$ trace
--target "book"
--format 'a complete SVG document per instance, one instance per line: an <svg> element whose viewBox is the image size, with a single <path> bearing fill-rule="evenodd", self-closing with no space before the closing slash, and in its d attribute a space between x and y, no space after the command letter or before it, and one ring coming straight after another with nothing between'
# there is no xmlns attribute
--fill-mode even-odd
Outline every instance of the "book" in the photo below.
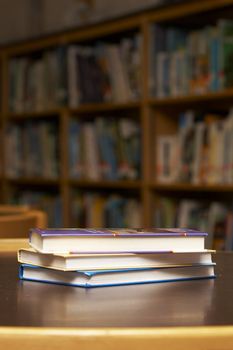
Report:
<svg viewBox="0 0 233 350"><path fill-rule="evenodd" d="M196 184L228 184L232 183L233 176L232 167L233 161L232 144L233 116L231 108L228 114L222 112L214 113L196 112L189 110L180 114L179 118L178 131L175 135L165 134L159 135L155 144L156 148L154 153L155 159L157 181L165 183L184 182Z"/></svg>
<svg viewBox="0 0 233 350"><path fill-rule="evenodd" d="M190 182L192 177L192 170L190 166L193 164L195 148L195 138L194 121L195 115L192 110L189 110L184 113L180 115L179 126L179 130L178 135L180 151L179 157L180 157L179 175L179 179L183 182Z"/></svg>
<svg viewBox="0 0 233 350"><path fill-rule="evenodd" d="M198 184L200 181L200 173L202 153L202 146L204 142L204 135L205 129L206 127L204 122L203 121L199 121L201 122L196 123L195 129L194 144L195 149L194 150L194 154L192 168L192 181L194 184Z"/></svg>
<svg viewBox="0 0 233 350"><path fill-rule="evenodd" d="M161 197L154 214L154 225L166 227L191 227L204 232L208 232L208 235L205 240L205 249L224 249L224 246L229 246L233 235L233 230L231 230L232 203L224 201L206 201L194 199L185 199L178 201L172 197Z"/></svg>
<svg viewBox="0 0 233 350"><path fill-rule="evenodd" d="M162 183L171 183L176 180L177 174L177 167L178 161L177 163L178 149L178 140L177 135L162 135L158 137L157 144L156 143L157 152L155 152L157 159L156 157L157 169L157 180Z"/></svg>
<svg viewBox="0 0 233 350"><path fill-rule="evenodd" d="M17 113L26 112L48 110L65 104L67 99L66 74L66 60L67 52L66 45L62 45L55 48L42 51L40 55L10 59L9 69L10 77L9 88L10 92L9 105L10 110Z"/></svg>
<svg viewBox="0 0 233 350"><path fill-rule="evenodd" d="M15 124L10 125L7 129L7 140L5 152L6 161L6 169L7 173L11 178L28 177L41 177L51 179L56 179L59 174L59 162L60 152L58 142L58 125L56 122L44 121L34 121L28 120L21 125Z"/></svg>
<svg viewBox="0 0 233 350"><path fill-rule="evenodd" d="M189 199L185 199L180 202L178 210L179 210L179 212L177 216L177 225L181 227L185 227L190 224L193 225L195 225L196 221L197 220L201 205L198 201Z"/></svg>
<svg viewBox="0 0 233 350"><path fill-rule="evenodd" d="M97 287L115 286L136 284L172 282L210 278L215 278L214 269L214 264L186 266L180 266L152 268L144 268L111 270L65 271L67 272L54 270L36 266L22 264L20 267L19 274L20 279L24 280L41 282L52 283L63 285L82 287L86 288Z"/></svg>
<svg viewBox="0 0 233 350"><path fill-rule="evenodd" d="M160 227L176 227L176 212L178 204L175 201L168 197L163 197L163 196L159 198L157 207L155 208L153 223L154 221L155 226Z"/></svg>
<svg viewBox="0 0 233 350"><path fill-rule="evenodd" d="M108 44L106 48L106 56L109 64L110 70L112 73L110 75L110 79L113 92L114 100L118 102L123 102L134 99L133 98L132 93L129 84L126 73L125 68L123 64L119 45L115 44Z"/></svg>
<svg viewBox="0 0 233 350"><path fill-rule="evenodd" d="M135 227L142 227L141 203L137 197L133 196L124 196L114 193L109 195L105 194L100 194L93 191L89 191L85 193L81 193L80 191L74 191L72 198L72 227L111 227L118 228L122 227L126 228Z"/></svg>
<svg viewBox="0 0 233 350"><path fill-rule="evenodd" d="M218 27L220 35L221 49L221 64L222 84L221 88L228 88L232 87L233 81L233 73L231 64L231 60L233 52L233 21L231 20L226 19L222 19L218 21Z"/></svg>
<svg viewBox="0 0 233 350"><path fill-rule="evenodd" d="M83 124L83 128L82 130L84 138L85 161L85 166L84 164L85 172L85 176L89 179L93 180L97 180L101 179L101 176L99 164L99 154L97 136L96 128L92 122L88 122Z"/></svg>
<svg viewBox="0 0 233 350"><path fill-rule="evenodd" d="M212 264L212 258L211 254L215 251L207 250L196 252L151 252L143 253L139 252L135 253L112 253L100 254L96 253L84 254L44 254L31 249L20 249L18 252L18 261L21 263L65 271L80 270L85 270L114 269L137 268L159 267L172 265L201 264Z"/></svg>
<svg viewBox="0 0 233 350"><path fill-rule="evenodd" d="M213 27L209 29L210 41L210 90L213 91L217 91L221 89L222 88L221 83L221 76L222 74L220 70L221 70L221 49L220 51L221 44L220 35L220 31L218 27Z"/></svg>
<svg viewBox="0 0 233 350"><path fill-rule="evenodd" d="M48 225L51 227L63 227L62 210L62 202L60 196L55 194L43 191L29 190L18 190L13 191L10 199L12 204L21 205L25 205L29 206L34 209L38 209L42 210L46 212L48 216Z"/></svg>
<svg viewBox="0 0 233 350"><path fill-rule="evenodd" d="M169 96L178 96L190 94L200 95L209 91L218 91L223 89L232 87L233 81L233 72L231 64L231 59L233 51L233 21L230 19L218 19L215 25L210 25L195 29L182 28L178 26L172 27L170 26L152 25L149 31L150 40L149 57L149 69L150 73L149 82L149 87L152 94L161 98Z"/></svg>
<svg viewBox="0 0 233 350"><path fill-rule="evenodd" d="M184 251L203 250L205 238L207 233L189 229L171 228L173 229L152 229L148 230L140 229L77 229L43 229L35 228L30 230L29 241L30 245L37 250L46 253L54 253L58 252L62 253L100 252L127 252L142 251L142 252L163 250L168 251Z"/></svg>

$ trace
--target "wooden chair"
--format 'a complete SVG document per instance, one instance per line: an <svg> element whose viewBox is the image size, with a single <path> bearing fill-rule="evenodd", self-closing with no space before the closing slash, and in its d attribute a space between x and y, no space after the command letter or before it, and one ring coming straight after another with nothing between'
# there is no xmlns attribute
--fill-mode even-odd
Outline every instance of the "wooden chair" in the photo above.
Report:
<svg viewBox="0 0 233 350"><path fill-rule="evenodd" d="M25 212L30 210L30 206L26 205L16 205L0 204L0 217L4 215L9 215L16 214L25 213Z"/></svg>
<svg viewBox="0 0 233 350"><path fill-rule="evenodd" d="M33 210L27 209L17 213L13 212L5 214L6 215L2 215L0 210L0 238L27 238L29 234L29 229L35 227L43 228L47 227L48 221L47 215L45 212L38 210Z"/></svg>

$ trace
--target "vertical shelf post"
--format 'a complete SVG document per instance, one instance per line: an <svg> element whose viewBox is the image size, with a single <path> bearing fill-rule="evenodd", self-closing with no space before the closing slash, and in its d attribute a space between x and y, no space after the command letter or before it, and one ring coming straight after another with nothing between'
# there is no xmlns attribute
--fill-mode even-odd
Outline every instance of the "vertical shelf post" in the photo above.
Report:
<svg viewBox="0 0 233 350"><path fill-rule="evenodd" d="M0 148L1 146L0 160L1 172L0 170L1 178L1 194L0 198L3 204L4 203L8 202L9 198L9 188L7 178L5 163L5 148L6 132L7 116L9 109L9 81L8 70L9 58L3 51L1 54L1 108L0 106L1 113L0 128L1 132L0 139Z"/></svg>
<svg viewBox="0 0 233 350"><path fill-rule="evenodd" d="M60 163L59 161L60 167L60 191L62 206L63 224L65 228L70 226L70 199L69 176L69 172L68 151L69 123L69 114L67 110L63 110L60 115L59 136Z"/></svg>
<svg viewBox="0 0 233 350"><path fill-rule="evenodd" d="M153 131L151 127L151 120L150 109L148 104L149 96L149 44L149 23L145 17L142 18L142 23L141 28L143 41L142 50L142 104L141 115L142 137L142 186L141 190L142 204L142 208L143 226L148 227L152 225L153 207L152 203L153 197L149 187L149 184L152 174L151 158L153 151L152 145Z"/></svg>

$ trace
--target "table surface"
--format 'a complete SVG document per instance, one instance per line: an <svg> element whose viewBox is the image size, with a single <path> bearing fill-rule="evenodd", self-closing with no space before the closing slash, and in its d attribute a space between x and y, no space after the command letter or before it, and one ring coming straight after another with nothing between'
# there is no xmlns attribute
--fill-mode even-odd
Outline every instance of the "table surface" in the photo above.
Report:
<svg viewBox="0 0 233 350"><path fill-rule="evenodd" d="M155 327L233 325L233 253L218 253L212 257L217 264L215 269L217 278L204 280L117 287L96 288L87 290L75 287L52 285L38 282L20 281L18 277L18 264L15 252L0 252L0 296L0 326L61 327Z"/></svg>

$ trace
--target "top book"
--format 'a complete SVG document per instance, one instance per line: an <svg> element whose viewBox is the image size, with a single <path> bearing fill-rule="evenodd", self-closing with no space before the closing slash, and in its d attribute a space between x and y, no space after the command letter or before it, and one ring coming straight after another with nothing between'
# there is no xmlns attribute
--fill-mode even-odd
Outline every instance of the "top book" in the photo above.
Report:
<svg viewBox="0 0 233 350"><path fill-rule="evenodd" d="M204 249L205 238L207 233L189 229L173 228L165 229L161 228L145 229L82 229L77 228L73 229L42 229L36 228L30 230L29 244L38 251L45 253L96 253L129 252L135 253L146 252L151 252L196 251L200 251Z"/></svg>

